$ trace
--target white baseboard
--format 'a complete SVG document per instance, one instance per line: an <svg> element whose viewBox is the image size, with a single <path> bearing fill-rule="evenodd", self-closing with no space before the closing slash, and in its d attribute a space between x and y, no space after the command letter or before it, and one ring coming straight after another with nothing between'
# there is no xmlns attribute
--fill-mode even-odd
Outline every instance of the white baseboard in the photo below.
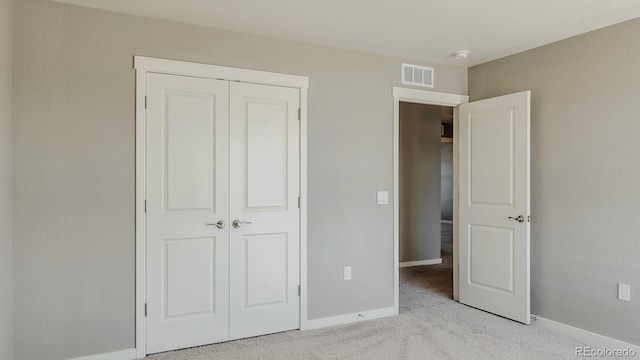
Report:
<svg viewBox="0 0 640 360"><path fill-rule="evenodd" d="M397 315L399 311L393 307L387 307L389 308L384 308L330 317L310 320L306 321L301 328L301 330L309 330L341 325L374 319ZM129 349L120 351L70 359L68 360L133 360L137 359L136 349Z"/></svg>
<svg viewBox="0 0 640 360"><path fill-rule="evenodd" d="M453 221L451 220L445 220L441 219L441 223L449 224L453 224Z"/></svg>
<svg viewBox="0 0 640 360"><path fill-rule="evenodd" d="M88 356L70 359L68 360L133 360L137 359L136 349L128 349L125 350L108 353L99 354Z"/></svg>
<svg viewBox="0 0 640 360"><path fill-rule="evenodd" d="M308 320L301 330L309 330L341 325L363 321L386 317L396 315L398 314L397 310L393 307L379 309L360 312L318 319Z"/></svg>
<svg viewBox="0 0 640 360"><path fill-rule="evenodd" d="M640 354L640 346L632 344L619 340L578 328L541 317L534 315L532 316L536 323L542 326L575 338L583 342L587 345L600 348L619 349L627 349L625 348L633 349L638 354Z"/></svg>
<svg viewBox="0 0 640 360"><path fill-rule="evenodd" d="M442 262L442 258L438 258L436 259L420 260L418 261L400 262L399 267L401 268L428 265L434 265L441 264Z"/></svg>

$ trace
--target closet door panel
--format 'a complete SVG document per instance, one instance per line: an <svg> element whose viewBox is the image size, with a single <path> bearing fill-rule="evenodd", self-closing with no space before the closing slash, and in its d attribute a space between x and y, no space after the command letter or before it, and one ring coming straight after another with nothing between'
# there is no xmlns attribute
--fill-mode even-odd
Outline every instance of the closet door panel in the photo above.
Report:
<svg viewBox="0 0 640 360"><path fill-rule="evenodd" d="M228 295L229 247L228 228L219 229L215 224L220 220L228 222L228 118L228 82L223 81L150 73L147 78L147 175L147 352L152 353L223 341L229 338L229 299Z"/></svg>
<svg viewBox="0 0 640 360"><path fill-rule="evenodd" d="M243 83L231 83L230 94L230 194L231 198L230 211L232 226L230 230L230 312L231 320L230 335L232 339L282 331L299 328L299 224L300 214L298 206L299 186L299 90L295 89Z"/></svg>

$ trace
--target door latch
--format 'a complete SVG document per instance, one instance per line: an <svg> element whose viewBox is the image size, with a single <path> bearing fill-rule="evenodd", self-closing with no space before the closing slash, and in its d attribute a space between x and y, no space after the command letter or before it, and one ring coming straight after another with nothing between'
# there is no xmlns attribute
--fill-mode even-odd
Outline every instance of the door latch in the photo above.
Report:
<svg viewBox="0 0 640 360"><path fill-rule="evenodd" d="M514 220L520 223L524 223L525 220L523 215L520 215L516 217L508 217L508 219Z"/></svg>

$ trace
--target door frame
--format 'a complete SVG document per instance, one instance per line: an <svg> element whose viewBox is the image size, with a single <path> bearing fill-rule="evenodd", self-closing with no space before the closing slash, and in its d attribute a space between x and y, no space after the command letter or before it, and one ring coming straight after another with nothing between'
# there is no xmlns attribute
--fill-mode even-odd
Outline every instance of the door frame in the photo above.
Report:
<svg viewBox="0 0 640 360"><path fill-rule="evenodd" d="M404 102L444 106L450 106L454 108L453 125L454 138L453 147L453 167L454 171L453 188L453 220L454 224L453 231L453 297L457 302L459 289L458 282L458 232L455 225L458 223L458 180L456 168L458 161L458 145L455 140L458 136L458 106L469 102L469 97L466 95L462 95L414 89L401 87L393 87L394 106L393 139L393 211L394 232L393 234L394 260L394 309L396 314L399 313L399 272L400 268L399 259L399 149L399 126L400 116L399 114L400 102Z"/></svg>
<svg viewBox="0 0 640 360"><path fill-rule="evenodd" d="M243 82L300 89L300 95L300 255L300 328L305 328L308 321L307 314L307 99L309 77L212 65L138 56L134 56L134 67L136 74L135 107L135 338L136 354L138 358L146 357L146 324L145 317L146 289L146 221L145 211L146 185L146 82L147 73L156 73Z"/></svg>

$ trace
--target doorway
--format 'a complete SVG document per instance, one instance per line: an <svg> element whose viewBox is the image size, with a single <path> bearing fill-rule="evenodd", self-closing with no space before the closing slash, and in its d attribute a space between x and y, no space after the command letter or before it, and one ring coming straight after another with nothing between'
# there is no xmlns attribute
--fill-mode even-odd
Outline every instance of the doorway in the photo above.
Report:
<svg viewBox="0 0 640 360"><path fill-rule="evenodd" d="M401 186L400 177L400 109L401 103L420 104L454 108L450 121L451 125L451 134L455 137L456 129L457 106L468 102L468 96L443 93L397 87L393 87L394 105L394 210L394 291L394 307L399 313L400 305L400 200L401 196L400 191ZM452 295L454 300L458 299L457 243L457 231L453 227L452 232L452 269L451 273L453 286ZM453 173L453 197L457 196L457 175ZM454 201L452 209L452 222L457 218L457 208ZM457 152L452 144L452 162L455 168ZM441 190L438 185L436 198L438 203L437 208L440 209L440 196ZM436 121L438 131L435 139L441 138L440 124ZM435 140L438 148L442 146L440 141ZM438 219L442 215L438 210ZM438 252L442 245L437 245ZM437 163L441 163L439 155Z"/></svg>
<svg viewBox="0 0 640 360"><path fill-rule="evenodd" d="M400 227L399 231L400 241L401 293L410 292L428 291L430 295L436 295L452 298L453 294L453 122L453 107L406 102L399 102L399 153ZM407 303L403 297L403 304Z"/></svg>

